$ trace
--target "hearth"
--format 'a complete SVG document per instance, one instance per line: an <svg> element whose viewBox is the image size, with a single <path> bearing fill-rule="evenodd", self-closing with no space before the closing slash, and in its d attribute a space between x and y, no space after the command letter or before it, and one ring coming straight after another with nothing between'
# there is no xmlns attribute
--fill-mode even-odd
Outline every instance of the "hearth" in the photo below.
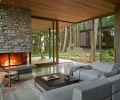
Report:
<svg viewBox="0 0 120 100"><path fill-rule="evenodd" d="M0 66L2 66L6 68L16 68L17 65L27 64L27 52L20 52L18 53L0 53Z"/></svg>

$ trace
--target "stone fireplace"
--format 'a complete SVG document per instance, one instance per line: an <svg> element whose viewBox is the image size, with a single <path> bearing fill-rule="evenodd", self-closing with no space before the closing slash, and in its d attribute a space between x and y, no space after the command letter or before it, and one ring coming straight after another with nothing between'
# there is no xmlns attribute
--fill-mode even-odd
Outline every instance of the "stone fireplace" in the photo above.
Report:
<svg viewBox="0 0 120 100"><path fill-rule="evenodd" d="M27 53L30 52L31 52L31 43L32 39L31 32L31 10L22 8L15 7L7 5L0 4L0 66L15 66L23 64L27 64Z"/></svg>

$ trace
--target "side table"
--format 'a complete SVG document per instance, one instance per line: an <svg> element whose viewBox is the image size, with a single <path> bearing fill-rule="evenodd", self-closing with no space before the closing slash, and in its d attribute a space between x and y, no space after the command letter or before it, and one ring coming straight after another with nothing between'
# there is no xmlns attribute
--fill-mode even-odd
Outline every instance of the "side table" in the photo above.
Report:
<svg viewBox="0 0 120 100"><path fill-rule="evenodd" d="M8 78L9 84L10 88L12 84L12 82L17 81L19 81L19 73L16 71L10 71L10 72L5 74L5 78Z"/></svg>

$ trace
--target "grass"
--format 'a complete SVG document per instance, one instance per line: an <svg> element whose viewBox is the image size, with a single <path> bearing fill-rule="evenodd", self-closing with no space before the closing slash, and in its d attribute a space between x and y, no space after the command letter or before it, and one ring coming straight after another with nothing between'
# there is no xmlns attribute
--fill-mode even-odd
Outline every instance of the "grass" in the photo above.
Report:
<svg viewBox="0 0 120 100"><path fill-rule="evenodd" d="M67 52L63 52L65 53L60 53L60 56L59 57L63 59L67 59L77 61L84 62L88 62L89 64L90 60L90 53L74 53L74 52L72 53L68 52L70 53ZM102 61L109 62L114 62L114 56L112 55L107 54L103 53L101 54L102 56ZM98 60L99 53L96 53L96 60Z"/></svg>
<svg viewBox="0 0 120 100"><path fill-rule="evenodd" d="M74 52L62 52L64 53L59 53L59 57L63 59L72 60L74 61L85 62L89 63L90 61L90 53L86 53ZM103 60L101 61L110 62L114 62L114 54L110 52L107 50L106 51L102 51L102 52L101 56L102 55L101 59ZM32 57L41 57L41 53L36 53L38 54L32 54ZM96 53L96 59L97 61L99 57L99 53ZM43 56L48 56L48 53L43 53Z"/></svg>

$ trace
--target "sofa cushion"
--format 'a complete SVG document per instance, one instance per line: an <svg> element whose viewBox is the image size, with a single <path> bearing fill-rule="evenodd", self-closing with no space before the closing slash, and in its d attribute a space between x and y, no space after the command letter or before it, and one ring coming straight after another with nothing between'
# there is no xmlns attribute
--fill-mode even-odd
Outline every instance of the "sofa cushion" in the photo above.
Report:
<svg viewBox="0 0 120 100"><path fill-rule="evenodd" d="M90 70L85 70L80 72L80 80L86 81L87 80L95 79L96 78L101 77L102 73L102 72L92 69Z"/></svg>
<svg viewBox="0 0 120 100"><path fill-rule="evenodd" d="M114 64L112 63L100 62L94 62L92 66L93 66L93 69L96 69L103 72L111 72L113 69Z"/></svg>
<svg viewBox="0 0 120 100"><path fill-rule="evenodd" d="M72 100L73 90L74 88L78 88L80 85L80 83L77 83L70 85L55 89L48 91L40 95L40 100Z"/></svg>
<svg viewBox="0 0 120 100"><path fill-rule="evenodd" d="M106 100L111 100L111 96L109 96L113 93L111 93L112 89L112 82L111 82L108 80L104 78L105 79L97 79L92 82L93 83L85 84L81 85L79 88L75 88L73 92L73 95L72 100L105 100L105 98L109 98Z"/></svg>

